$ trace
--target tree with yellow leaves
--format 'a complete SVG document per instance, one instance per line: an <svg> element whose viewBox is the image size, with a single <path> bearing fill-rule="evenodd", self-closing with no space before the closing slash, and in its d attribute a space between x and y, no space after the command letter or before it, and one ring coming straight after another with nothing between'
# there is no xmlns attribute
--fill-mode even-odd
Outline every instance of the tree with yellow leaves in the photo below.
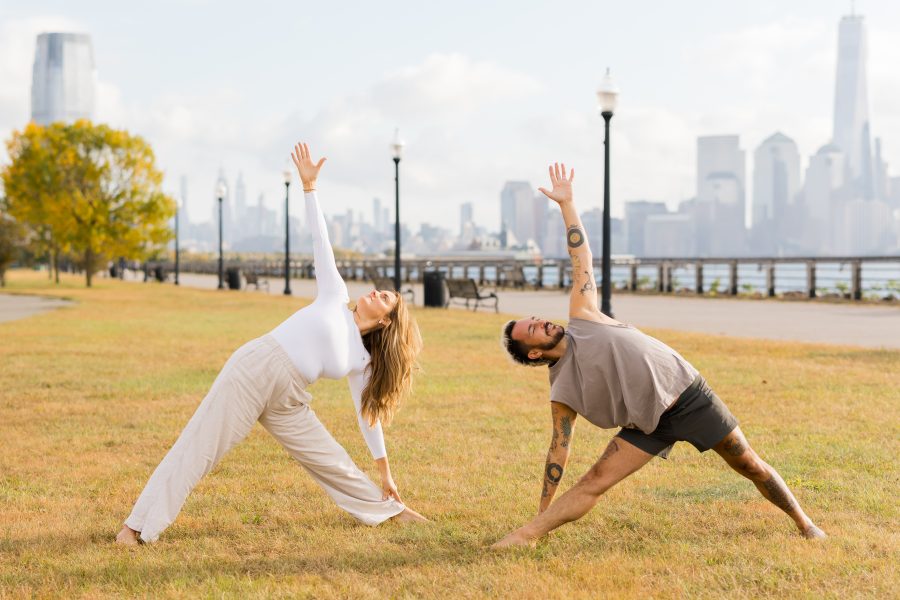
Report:
<svg viewBox="0 0 900 600"><path fill-rule="evenodd" d="M44 127L31 123L21 132L14 132L6 147L12 162L0 172L6 193L9 213L32 230L33 236L44 243L48 252L58 262L59 253L72 253L86 272L86 284L90 288L93 276L111 258L143 259L162 249L172 236L168 223L175 213L176 202L161 191L162 173L156 169L152 149L143 139L123 131L81 120L71 124L55 123Z"/></svg>

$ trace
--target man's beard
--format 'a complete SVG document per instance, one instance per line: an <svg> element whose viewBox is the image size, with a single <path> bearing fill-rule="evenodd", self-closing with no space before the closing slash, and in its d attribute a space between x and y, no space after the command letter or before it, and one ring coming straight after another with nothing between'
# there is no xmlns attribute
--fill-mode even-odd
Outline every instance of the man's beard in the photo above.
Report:
<svg viewBox="0 0 900 600"><path fill-rule="evenodd" d="M536 346L536 349L543 351L551 350L557 346L561 341L565 335L565 331L564 327L560 326L552 326L559 329L553 334L551 341L545 343L540 345Z"/></svg>

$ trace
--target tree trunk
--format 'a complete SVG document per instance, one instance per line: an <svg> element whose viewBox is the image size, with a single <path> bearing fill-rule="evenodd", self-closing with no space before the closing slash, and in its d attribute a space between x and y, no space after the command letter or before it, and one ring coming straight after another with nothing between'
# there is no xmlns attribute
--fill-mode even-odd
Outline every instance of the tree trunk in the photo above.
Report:
<svg viewBox="0 0 900 600"><path fill-rule="evenodd" d="M86 287L90 288L92 285L92 278L94 271L94 255L92 250L88 244L88 248L85 252L85 260L86 282Z"/></svg>
<svg viewBox="0 0 900 600"><path fill-rule="evenodd" d="M6 269L2 269L1 271L0 269L0 287L6 287L5 270Z"/></svg>
<svg viewBox="0 0 900 600"><path fill-rule="evenodd" d="M55 277L55 283L58 284L60 283L59 271L60 273L59 261L60 251L58 246L54 245L53 254L53 262Z"/></svg>

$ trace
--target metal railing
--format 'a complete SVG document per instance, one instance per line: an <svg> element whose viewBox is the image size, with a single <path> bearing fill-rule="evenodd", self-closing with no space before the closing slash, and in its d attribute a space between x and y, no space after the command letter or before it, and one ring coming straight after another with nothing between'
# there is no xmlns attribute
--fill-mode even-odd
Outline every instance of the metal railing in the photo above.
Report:
<svg viewBox="0 0 900 600"><path fill-rule="evenodd" d="M868 256L864 257L791 257L703 258L653 258L613 257L611 278L616 291L671 293L723 296L785 297L865 299L900 299L900 256ZM567 259L542 259L530 260L499 258L418 257L403 260L400 278L406 282L421 282L423 273L429 270L440 270L450 277L472 278L482 285L493 285L501 288L566 289L571 283L571 262ZM367 274L374 272L383 277L393 277L393 258L362 258L337 261L338 269L346 280L368 280ZM228 267L236 267L273 278L284 277L284 260L244 260L232 257L226 261ZM290 272L292 278L314 278L313 259L301 257L290 261ZM217 274L216 260L195 261L181 260L181 272ZM600 283L600 259L594 258L595 276ZM165 269L171 270L172 263L161 263Z"/></svg>

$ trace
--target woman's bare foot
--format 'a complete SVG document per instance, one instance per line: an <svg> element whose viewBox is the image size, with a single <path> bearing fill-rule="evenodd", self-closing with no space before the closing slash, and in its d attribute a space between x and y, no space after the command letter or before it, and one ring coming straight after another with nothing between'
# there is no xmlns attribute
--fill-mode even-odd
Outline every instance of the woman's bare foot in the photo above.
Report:
<svg viewBox="0 0 900 600"><path fill-rule="evenodd" d="M415 511L406 507L404 511L392 517L392 520L402 523L416 523L429 522L429 520Z"/></svg>
<svg viewBox="0 0 900 600"><path fill-rule="evenodd" d="M536 540L531 539L520 530L515 530L507 535L499 541L489 547L492 550L500 550L508 548L529 546L534 547L536 544Z"/></svg>
<svg viewBox="0 0 900 600"><path fill-rule="evenodd" d="M115 541L118 544L131 546L140 544L139 533L124 525L121 530L117 535Z"/></svg>
<svg viewBox="0 0 900 600"><path fill-rule="evenodd" d="M810 523L807 527L800 532L803 537L807 539L823 539L827 538L827 536L824 531L823 531L814 524Z"/></svg>

